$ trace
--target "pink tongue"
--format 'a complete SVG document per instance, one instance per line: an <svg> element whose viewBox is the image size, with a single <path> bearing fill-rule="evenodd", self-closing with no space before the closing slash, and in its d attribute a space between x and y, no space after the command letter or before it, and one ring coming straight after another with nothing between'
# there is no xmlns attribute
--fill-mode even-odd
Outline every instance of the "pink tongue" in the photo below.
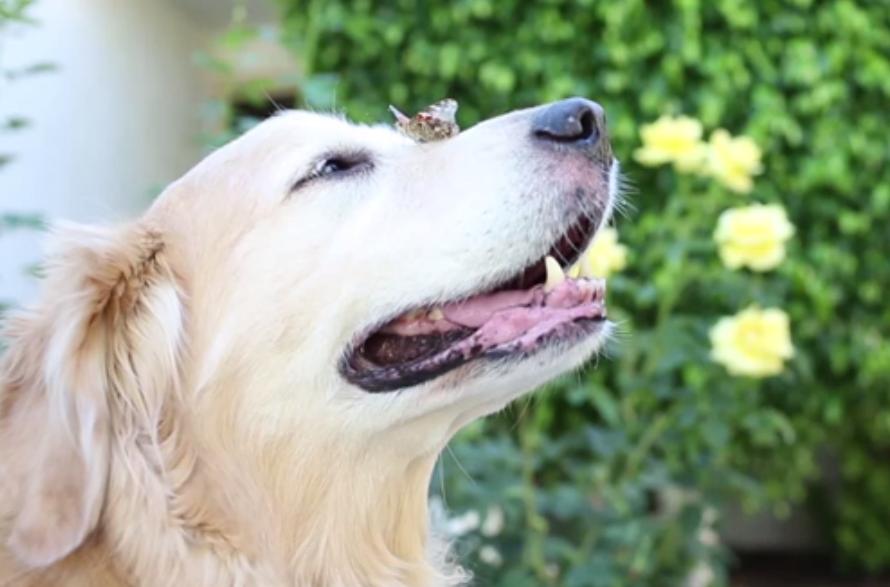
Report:
<svg viewBox="0 0 890 587"><path fill-rule="evenodd" d="M383 328L382 331L403 336L413 336L425 334L446 332L460 328L479 328L492 320L496 313L501 317L499 321L512 322L538 321L544 317L540 312L526 312L539 307L542 311L571 308L589 303L593 300L601 286L596 282L584 280L567 280L549 292L545 292L543 286L539 285L527 290L516 290L476 296L467 300L448 304L442 307L444 319L434 321L425 316L404 316L395 320ZM522 309L527 311L521 312L503 312L512 309Z"/></svg>
<svg viewBox="0 0 890 587"><path fill-rule="evenodd" d="M476 328L480 326L490 319L494 313L507 308L532 305L540 305L544 300L545 295L542 287L538 286L528 290L519 290L507 291L486 295L477 296L465 301L448 304L442 308L445 318L449 321L464 326Z"/></svg>

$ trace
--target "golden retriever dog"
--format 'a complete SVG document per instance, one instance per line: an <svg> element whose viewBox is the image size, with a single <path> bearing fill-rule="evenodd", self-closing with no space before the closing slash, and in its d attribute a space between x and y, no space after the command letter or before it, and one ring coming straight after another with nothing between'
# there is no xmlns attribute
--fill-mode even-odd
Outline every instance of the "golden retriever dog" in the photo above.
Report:
<svg viewBox="0 0 890 587"><path fill-rule="evenodd" d="M388 127L354 125L337 116L298 111L279 114L212 154L168 188L139 220L116 228L69 228L59 234L47 264L41 300L6 320L0 403L0 584L20 586L257 586L367 587L456 585L469 580L427 528L429 479L438 455L459 428L591 358L608 336L601 280L565 277L563 272L610 216L619 179L599 105L576 97L490 119L446 140L420 144Z"/></svg>

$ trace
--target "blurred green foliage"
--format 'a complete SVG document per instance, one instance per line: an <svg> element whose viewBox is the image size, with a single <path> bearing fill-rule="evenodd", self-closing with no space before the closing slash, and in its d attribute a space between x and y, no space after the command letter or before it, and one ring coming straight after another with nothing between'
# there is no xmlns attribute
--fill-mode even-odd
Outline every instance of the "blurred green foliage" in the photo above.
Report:
<svg viewBox="0 0 890 587"><path fill-rule="evenodd" d="M594 0L456 0L445 4L416 0L282 0L284 41L304 64L299 101L313 107L337 107L357 120L384 120L388 103L413 111L447 95L459 99L463 126L507 110L579 94L594 98L607 108L614 147L633 185L637 213L617 220L621 237L631 250L628 269L610 279L610 308L620 332L607 357L578 375L567 377L503 415L474 424L455 441L443 461L445 498L453 513L502 507L507 524L500 533L468 532L456 549L482 585L653 586L682 584L694 568L708 568L722 584L730 557L710 536L714 516L730 499L783 514L796 502L815 501L837 559L853 568L874 571L890 567L890 308L884 297L890 289L890 150L887 109L890 104L890 7L885 1L817 0L692 0L599 2ZM733 195L713 182L634 164L639 127L665 113L695 116L709 129L721 127L754 137L764 151L765 169L750 197ZM732 377L709 360L708 329L719 318L751 303L784 308L790 315L797 354L783 375L759 381ZM775 273L759 274L724 269L717 257L711 231L721 210L752 201L784 203L797 229L787 259ZM839 463L838 479L821 479L818 455ZM481 557L485 546L495 547L504 561ZM252 95L265 99L259 85Z"/></svg>
<svg viewBox="0 0 890 587"><path fill-rule="evenodd" d="M34 24L27 14L35 0L0 0L0 51L6 34L15 26ZM0 238L9 231L20 229L43 229L43 222L38 216L30 214L10 213L0 213ZM19 69L11 69L3 66L2 59L2 52L0 52L0 89L3 84L15 82L23 78L54 70L54 65L47 63L35 63ZM0 135L18 132L29 127L30 121L22 116L13 114L0 118ZM0 152L0 171L14 161L14 156L7 152ZM9 307L9 303L0 299L0 314Z"/></svg>

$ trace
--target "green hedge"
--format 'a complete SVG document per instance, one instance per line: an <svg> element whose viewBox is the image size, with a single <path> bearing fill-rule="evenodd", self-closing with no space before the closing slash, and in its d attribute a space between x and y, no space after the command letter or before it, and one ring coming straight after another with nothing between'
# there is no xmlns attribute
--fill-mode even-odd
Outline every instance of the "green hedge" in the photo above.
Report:
<svg viewBox="0 0 890 587"><path fill-rule="evenodd" d="M624 162L638 211L617 221L622 242L630 249L627 268L610 279L610 308L622 331L608 356L579 376L568 377L503 415L475 424L459 437L443 458L444 486L462 558L484 585L678 585L694 571L722 583L730 559L711 531L729 499L783 513L795 502L813 503L839 562L869 571L890 568L890 305L884 298L890 287L890 163L887 110L890 102L890 7L884 2L785 0L548 1L474 0L434 3L417 0L281 0L286 41L304 63L303 101L318 108L333 105L359 120L385 120L388 103L412 111L446 95L460 100L462 125L514 108L581 94L595 99L607 108L615 151ZM708 131L721 127L753 137L764 151L764 171L749 196L736 195L710 180L634 163L640 127L664 114L685 114L700 120ZM787 311L797 353L781 375L763 379L733 377L710 359L709 330L718 319L752 303ZM727 208L754 202L783 203L797 230L785 262L766 274L725 268L711 238L718 215ZM839 464L840 475L829 483L821 479L818 455ZM494 521L475 529L474 511L484 520L490 507L505 514L503 530Z"/></svg>

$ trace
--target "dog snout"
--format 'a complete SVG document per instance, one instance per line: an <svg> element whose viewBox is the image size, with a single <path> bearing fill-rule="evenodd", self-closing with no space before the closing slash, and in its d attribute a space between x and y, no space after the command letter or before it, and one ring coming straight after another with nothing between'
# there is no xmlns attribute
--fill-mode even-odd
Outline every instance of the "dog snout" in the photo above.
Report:
<svg viewBox="0 0 890 587"><path fill-rule="evenodd" d="M532 123L532 133L537 140L554 143L591 151L607 148L605 112L600 105L590 100L576 97L543 106L534 117Z"/></svg>

